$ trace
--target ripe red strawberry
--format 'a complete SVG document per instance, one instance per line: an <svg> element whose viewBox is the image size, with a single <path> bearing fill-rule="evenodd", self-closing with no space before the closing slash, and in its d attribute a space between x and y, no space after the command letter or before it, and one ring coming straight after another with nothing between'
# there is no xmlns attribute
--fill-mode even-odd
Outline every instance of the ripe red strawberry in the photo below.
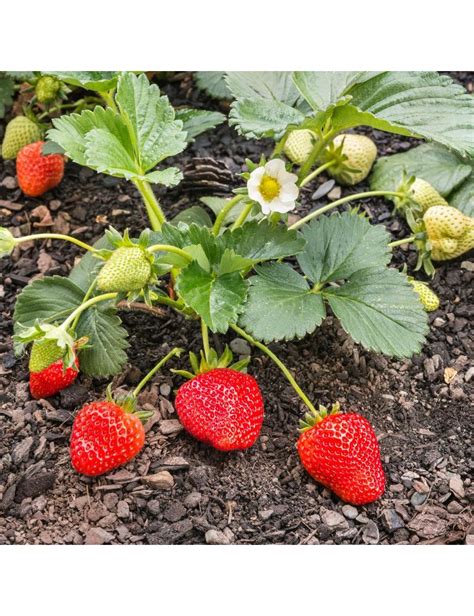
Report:
<svg viewBox="0 0 474 616"><path fill-rule="evenodd" d="M145 442L145 434L143 425L138 415L128 410L125 404L122 406L112 401L107 400L92 403L84 406L76 416L73 426L70 444L70 452L72 465L77 472L89 476L95 476L100 475L126 463L137 455L143 447Z"/></svg>
<svg viewBox="0 0 474 616"><path fill-rule="evenodd" d="M79 373L79 360L74 352L74 364L64 370L63 351L59 348L54 340L48 340L46 341L35 341L33 344L29 362L30 376L30 389L32 396L36 399L47 398L70 386L75 380Z"/></svg>
<svg viewBox="0 0 474 616"><path fill-rule="evenodd" d="M249 375L229 368L216 368L197 376L178 388L175 404L179 418L185 429L196 438L222 451L248 448L254 444L260 432L264 414L263 399L258 385L255 379Z"/></svg>
<svg viewBox="0 0 474 616"><path fill-rule="evenodd" d="M316 416L308 414L302 424L302 432L297 443L298 452L303 466L315 480L331 490L343 500L355 505L367 504L379 498L384 493L385 481L377 439L370 423L363 417L355 413L345 414L339 413L339 405L335 405L329 415L324 407L320 407L320 413Z"/></svg>
<svg viewBox="0 0 474 616"><path fill-rule="evenodd" d="M20 188L27 196L34 197L39 196L58 185L62 180L64 172L64 156L61 154L56 154L42 155L43 141L38 141L22 148L18 153L16 163L17 177Z"/></svg>

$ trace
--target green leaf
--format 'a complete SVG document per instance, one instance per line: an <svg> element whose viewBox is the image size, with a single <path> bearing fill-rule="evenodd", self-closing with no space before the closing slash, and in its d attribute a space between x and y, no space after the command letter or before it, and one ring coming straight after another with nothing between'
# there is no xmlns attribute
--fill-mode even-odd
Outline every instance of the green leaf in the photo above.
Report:
<svg viewBox="0 0 474 616"><path fill-rule="evenodd" d="M198 109L189 108L185 109L180 109L176 110L176 119L183 121L183 129L187 134L187 143L192 142L199 135L210 129L214 128L222 123L226 120L226 116L222 113Z"/></svg>
<svg viewBox="0 0 474 616"><path fill-rule="evenodd" d="M14 87L14 83L13 79L9 76L0 74L0 119L4 117L7 108L12 104L13 100Z"/></svg>
<svg viewBox="0 0 474 616"><path fill-rule="evenodd" d="M227 86L225 79L225 72L209 71L201 71L195 73L195 81L198 88L208 93L211 97L219 99L231 99L231 94Z"/></svg>
<svg viewBox="0 0 474 616"><path fill-rule="evenodd" d="M355 83L363 82L377 74L369 72L342 71L320 72L305 71L293 73L293 78L295 85L301 94L315 112L325 111L330 107L350 99L346 94L348 89Z"/></svg>
<svg viewBox="0 0 474 616"><path fill-rule="evenodd" d="M93 91L100 92L104 92L115 88L117 83L118 73L109 71L91 71L69 72L53 71L46 74L54 76L67 84Z"/></svg>
<svg viewBox="0 0 474 616"><path fill-rule="evenodd" d="M261 72L255 71L242 72L228 72L226 78L227 85L234 98L239 99L264 100L271 101L279 101L291 107L298 101L300 95L293 81L292 72L266 71Z"/></svg>
<svg viewBox="0 0 474 616"><path fill-rule="evenodd" d="M175 225L181 222L190 225L194 223L200 226L211 227L212 223L211 219L209 215L205 209L199 206L192 206L180 212L171 220L171 224Z"/></svg>
<svg viewBox="0 0 474 616"><path fill-rule="evenodd" d="M299 125L305 118L304 114L297 109L277 100L254 99L240 99L232 103L229 119L229 125L236 126L238 133L248 138L269 137L280 137L290 124Z"/></svg>
<svg viewBox="0 0 474 616"><path fill-rule="evenodd" d="M86 153L86 135L94 129L102 129L114 136L121 145L129 143L128 132L119 115L110 109L105 109L97 105L93 111L87 110L79 114L75 113L52 119L54 128L49 130L47 134L48 139L60 145L71 159L78 164L85 166L90 166L87 159L91 152ZM126 150L128 156L133 157L133 151L130 145ZM89 148L94 147L94 143L89 142Z"/></svg>
<svg viewBox="0 0 474 616"><path fill-rule="evenodd" d="M453 193L449 197L449 203L468 216L474 217L474 169L469 178Z"/></svg>
<svg viewBox="0 0 474 616"><path fill-rule="evenodd" d="M243 271L249 269L253 266L254 262L253 260L241 256L237 254L231 249L226 249L223 254L220 262L218 267L216 268L220 276L221 275L234 272Z"/></svg>
<svg viewBox="0 0 474 616"><path fill-rule="evenodd" d="M457 155L441 145L432 143L427 143L411 149L406 152L379 158L374 167L370 180L371 190L395 190L399 187L405 171L408 177L413 176L423 179L433 186L441 195L445 197L465 180L471 174L472 168Z"/></svg>
<svg viewBox="0 0 474 616"><path fill-rule="evenodd" d="M186 146L186 135L182 128L182 122L175 119L175 113L166 96L160 96L160 91L157 85L149 83L145 74L137 76L130 72L120 74L117 86L116 101L124 118L130 133L130 138L140 161L140 165L145 173L166 158L180 153Z"/></svg>
<svg viewBox="0 0 474 616"><path fill-rule="evenodd" d="M254 221L248 222L234 231L228 231L221 236L226 246L233 249L237 254L257 262L291 256L300 253L305 246L305 240L298 236L297 232L288 230L286 226L282 225L273 225L266 220L260 222Z"/></svg>
<svg viewBox="0 0 474 616"><path fill-rule="evenodd" d="M168 167L167 169L161 170L157 170L149 173L144 176L146 180L151 183L163 185L167 187L173 187L179 184L183 177L182 172L178 169L174 167Z"/></svg>
<svg viewBox="0 0 474 616"><path fill-rule="evenodd" d="M358 83L349 88L348 93L352 98L350 104L336 107L332 117L333 127L338 130L364 125L389 132L420 137L440 143L449 147L464 155L474 156L474 141L472 137L474 129L474 97L466 92L463 87L454 83L448 76L442 76L435 72L384 72L362 83Z"/></svg>
<svg viewBox="0 0 474 616"><path fill-rule="evenodd" d="M128 345L126 340L127 332L122 326L114 308L109 303L105 305L101 304L92 307L81 315L76 331L78 337L88 336L90 348L81 351L80 358L81 372L95 376L107 377L116 374L120 371L127 360L125 350ZM83 300L84 292L69 279L57 276L53 276L34 281L24 288L17 300L14 315L14 324L15 333L19 333L21 326L32 327L36 320L47 320L51 323L63 321Z"/></svg>
<svg viewBox="0 0 474 616"><path fill-rule="evenodd" d="M126 149L126 141L121 141L119 137L106 129L94 129L85 134L85 154L87 166L92 168L99 172L103 172L116 177L123 177L127 179L138 177L142 177L140 169L136 163L131 153Z"/></svg>
<svg viewBox="0 0 474 616"><path fill-rule="evenodd" d="M277 340L289 340L297 337L301 338L315 330L325 317L325 309L321 295L312 292L308 282L287 263L273 263L256 267L257 275L250 278L250 287L247 301L240 319L240 325L257 338L266 342Z"/></svg>
<svg viewBox="0 0 474 616"><path fill-rule="evenodd" d="M181 272L176 281L176 290L186 303L201 316L208 327L214 332L225 333L230 323L235 323L238 315L242 309L247 291L247 284L238 272L229 273L220 276L216 276L202 269L197 262L193 262Z"/></svg>
<svg viewBox="0 0 474 616"><path fill-rule="evenodd" d="M327 288L322 292L344 329L356 341L368 349L395 357L408 357L420 351L427 331L427 317L418 297L404 275L393 269L379 269L369 268L358 272L345 284L339 288Z"/></svg>
<svg viewBox="0 0 474 616"><path fill-rule="evenodd" d="M305 274L315 283L324 283L348 278L361 269L378 266L382 267L388 263L392 255L388 247L389 236L383 225L371 225L367 219L349 212L316 218L301 230L301 236L306 242L306 247L297 257L298 263Z"/></svg>

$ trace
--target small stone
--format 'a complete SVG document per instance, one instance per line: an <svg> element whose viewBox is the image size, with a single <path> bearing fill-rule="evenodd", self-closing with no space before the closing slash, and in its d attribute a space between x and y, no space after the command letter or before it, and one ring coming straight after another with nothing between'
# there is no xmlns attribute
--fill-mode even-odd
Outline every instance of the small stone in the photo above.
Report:
<svg viewBox="0 0 474 616"><path fill-rule="evenodd" d="M1 185L3 186L8 190L13 190L17 188L18 184L16 178L12 176L7 176L2 180Z"/></svg>
<svg viewBox="0 0 474 616"><path fill-rule="evenodd" d="M103 500L105 507L110 511L115 511L119 498L117 494L111 493L109 493L104 495Z"/></svg>
<svg viewBox="0 0 474 616"><path fill-rule="evenodd" d="M364 514L366 513L361 513L356 517L356 521L362 524L366 524L369 522L369 518Z"/></svg>
<svg viewBox="0 0 474 616"><path fill-rule="evenodd" d="M184 500L184 504L187 508L192 509L196 508L201 503L202 499L202 494L199 492L190 492L192 493L188 494Z"/></svg>
<svg viewBox="0 0 474 616"><path fill-rule="evenodd" d="M159 425L161 433L168 436L175 435L182 431L183 427L179 420L175 419L170 419L166 420L162 420Z"/></svg>
<svg viewBox="0 0 474 616"><path fill-rule="evenodd" d="M449 526L447 521L430 513L420 513L407 524L409 528L422 538L431 539L444 534L448 529Z"/></svg>
<svg viewBox="0 0 474 616"><path fill-rule="evenodd" d="M348 528L348 523L346 519L342 515L335 511L329 510L322 507L320 513L322 521L325 524L330 528L336 530L344 530Z"/></svg>
<svg viewBox="0 0 474 616"><path fill-rule="evenodd" d="M53 487L56 479L56 473L49 471L37 474L27 478L23 477L20 481L18 485L15 500L20 503L23 498L28 497L34 498L42 494Z"/></svg>
<svg viewBox="0 0 474 616"><path fill-rule="evenodd" d="M97 522L106 515L109 513L105 506L101 503L94 503L90 508L87 514L88 519L93 522Z"/></svg>
<svg viewBox="0 0 474 616"><path fill-rule="evenodd" d="M72 384L71 386L65 389L60 391L60 398L61 406L66 409L73 409L80 408L87 399L89 394L88 388L78 384Z"/></svg>
<svg viewBox="0 0 474 616"><path fill-rule="evenodd" d="M113 535L104 529L98 527L94 527L89 530L86 535L85 543L89 545L102 545L110 542L114 539Z"/></svg>
<svg viewBox="0 0 474 616"><path fill-rule="evenodd" d="M271 518L274 513L274 510L272 509L267 509L263 510L260 510L258 513L260 518L264 521L266 521Z"/></svg>
<svg viewBox="0 0 474 616"><path fill-rule="evenodd" d="M337 186L336 186L327 194L327 198L332 201L334 201L340 199L342 191L341 192L341 187Z"/></svg>
<svg viewBox="0 0 474 616"><path fill-rule="evenodd" d="M393 532L404 527L404 522L402 519L394 509L385 509L382 513L382 523L388 532Z"/></svg>
<svg viewBox="0 0 474 616"><path fill-rule="evenodd" d="M364 529L362 533L362 538L365 544L375 545L378 544L380 537L378 526L373 521L369 520Z"/></svg>
<svg viewBox="0 0 474 616"><path fill-rule="evenodd" d="M343 515L348 519L352 520L357 518L358 514L358 509L351 505L343 505L342 510Z"/></svg>
<svg viewBox="0 0 474 616"><path fill-rule="evenodd" d="M123 500L120 500L117 505L117 517L123 520L128 519L130 516L130 510L129 506L127 502Z"/></svg>
<svg viewBox="0 0 474 616"><path fill-rule="evenodd" d="M33 437L27 437L17 444L14 448L12 454L12 460L15 465L18 465L27 460L33 443Z"/></svg>
<svg viewBox="0 0 474 616"><path fill-rule="evenodd" d="M459 400L463 399L466 395L464 391L461 387L452 387L450 391L451 398L455 400Z"/></svg>
<svg viewBox="0 0 474 616"><path fill-rule="evenodd" d="M424 493L415 492L412 496L410 500L411 504L415 507L418 507L422 505L427 500L428 494Z"/></svg>
<svg viewBox="0 0 474 616"><path fill-rule="evenodd" d="M160 386L160 394L167 398L169 396L171 392L171 388L169 384L167 383L162 383Z"/></svg>
<svg viewBox="0 0 474 616"><path fill-rule="evenodd" d="M464 380L468 383L474 376L474 366L473 366L469 368L465 375Z"/></svg>
<svg viewBox="0 0 474 616"><path fill-rule="evenodd" d="M451 501L447 506L447 508L448 512L452 514L456 514L460 513L463 509L463 507L459 502L455 501Z"/></svg>
<svg viewBox="0 0 474 616"><path fill-rule="evenodd" d="M162 471L155 474L146 476L142 479L145 484L153 489L169 490L173 488L174 484L174 479L169 471Z"/></svg>
<svg viewBox="0 0 474 616"><path fill-rule="evenodd" d="M461 499L465 497L465 491L461 477L458 475L454 475L449 482L449 487L452 493L456 496Z"/></svg>
<svg viewBox="0 0 474 616"><path fill-rule="evenodd" d="M446 321L440 317L436 317L433 322L433 326L438 328L441 327L446 324Z"/></svg>
<svg viewBox="0 0 474 616"><path fill-rule="evenodd" d="M164 514L165 519L170 522L176 522L186 516L187 512L186 508L179 502L175 502L170 504L165 511Z"/></svg>
<svg viewBox="0 0 474 616"><path fill-rule="evenodd" d="M241 338L234 338L230 343L230 347L233 353L240 356L241 355L248 356L251 354L251 350L250 346L247 341Z"/></svg>
<svg viewBox="0 0 474 616"><path fill-rule="evenodd" d="M159 501L155 499L153 499L147 503L147 509L150 514L155 516L159 515L159 514L161 510Z"/></svg>
<svg viewBox="0 0 474 616"><path fill-rule="evenodd" d="M205 539L207 544L212 545L230 545L231 542L224 532L218 530L210 529L205 534Z"/></svg>

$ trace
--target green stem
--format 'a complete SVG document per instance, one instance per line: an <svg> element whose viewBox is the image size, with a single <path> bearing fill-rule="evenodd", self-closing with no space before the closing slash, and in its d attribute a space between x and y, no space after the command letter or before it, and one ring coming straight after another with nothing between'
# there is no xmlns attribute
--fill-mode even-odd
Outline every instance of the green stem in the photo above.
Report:
<svg viewBox="0 0 474 616"><path fill-rule="evenodd" d="M96 285L97 279L95 278L92 283L89 287L83 299L81 304L83 304L88 301L92 294L94 290ZM75 317L71 325L71 331L74 331L76 327L80 317L80 313L75 315Z"/></svg>
<svg viewBox="0 0 474 616"><path fill-rule="evenodd" d="M208 328L203 319L201 317L201 331L203 344L203 348L206 361L210 360L209 359L210 349L209 341Z"/></svg>
<svg viewBox="0 0 474 616"><path fill-rule="evenodd" d="M299 176L298 175L299 182L302 182L306 177L315 163L323 149L332 138L335 133L333 130L329 130L328 132L324 134L321 131L319 134L319 138L308 158L305 163L301 166Z"/></svg>
<svg viewBox="0 0 474 616"><path fill-rule="evenodd" d="M291 130L288 128L281 139L278 142L275 146L271 158L274 158L280 155L284 148L287 140L293 129Z"/></svg>
<svg viewBox="0 0 474 616"><path fill-rule="evenodd" d="M84 249L93 253L97 252L96 249L84 242L73 237L67 235L52 233L40 233L38 234L34 234L18 238L16 238L16 242L20 243L32 240L45 239L55 239L67 241L72 243Z"/></svg>
<svg viewBox="0 0 474 616"><path fill-rule="evenodd" d="M116 112L118 111L117 106L115 102L114 95L114 91L112 90L108 91L100 92L100 95L104 100L108 106Z"/></svg>
<svg viewBox="0 0 474 616"><path fill-rule="evenodd" d="M387 245L392 248L413 242L416 238L416 237L417 236L413 235L412 236L398 240L392 242Z"/></svg>
<svg viewBox="0 0 474 616"><path fill-rule="evenodd" d="M236 229L242 225L243 224L250 213L254 205L253 202L249 202L244 208L234 223L231 228L232 231Z"/></svg>
<svg viewBox="0 0 474 616"><path fill-rule="evenodd" d="M288 228L290 230L294 230L299 228L311 220L340 205L354 200L377 196L395 196L400 197L404 195L402 193L391 191L367 191L369 192L358 193L344 197L317 210L311 213L299 220Z"/></svg>
<svg viewBox="0 0 474 616"><path fill-rule="evenodd" d="M321 173L328 168L332 166L337 162L335 161L328 161L322 165L312 172L302 180L300 184L300 188L304 187L307 184L311 181Z"/></svg>
<svg viewBox="0 0 474 616"><path fill-rule="evenodd" d="M311 411L316 413L316 409L304 392L302 390L290 372L283 362L267 347L262 343L258 341L236 325L231 324L230 327L242 337L246 339L249 343L263 351L279 367L295 391L304 403Z"/></svg>
<svg viewBox="0 0 474 616"><path fill-rule="evenodd" d="M161 244L157 244L152 246L147 249L148 252L158 252L156 251L168 252L176 254L184 258L189 262L193 261L193 257L180 248L171 245Z"/></svg>
<svg viewBox="0 0 474 616"><path fill-rule="evenodd" d="M144 180L133 179L133 183L139 191L142 197L146 207L151 226L154 231L160 231L163 224L166 220L166 218L159 204L149 183Z"/></svg>
<svg viewBox="0 0 474 616"><path fill-rule="evenodd" d="M175 348L171 351L155 365L153 369L143 378L134 390L132 394L135 398L146 384L154 375L168 360L177 355L178 357L184 350L180 348Z"/></svg>
<svg viewBox="0 0 474 616"><path fill-rule="evenodd" d="M244 198L244 195L238 195L233 198L229 200L219 213L216 218L212 231L214 236L217 236L228 214L234 207L236 205Z"/></svg>
<svg viewBox="0 0 474 616"><path fill-rule="evenodd" d="M71 323L87 309L98 302L105 301L116 298L118 294L114 292L112 293L108 293L96 296L86 301L77 307L62 324L61 327L65 330L67 330Z"/></svg>

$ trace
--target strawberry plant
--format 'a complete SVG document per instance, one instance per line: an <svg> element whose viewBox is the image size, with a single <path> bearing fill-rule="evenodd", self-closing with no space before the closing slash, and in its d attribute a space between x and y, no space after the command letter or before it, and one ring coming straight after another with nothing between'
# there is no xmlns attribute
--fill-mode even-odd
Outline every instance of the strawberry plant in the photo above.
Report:
<svg viewBox="0 0 474 616"><path fill-rule="evenodd" d="M282 360L267 344L311 336L331 311L349 335L368 350L399 358L412 356L420 350L427 333L427 316L419 293L405 273L389 267L393 243L383 225L373 225L355 209L342 213L329 213L340 205L372 196L385 196L404 202L413 199L412 182L400 182L396 185L342 197L289 224L288 214L296 208L301 190L325 170L349 186L368 176L377 153L369 138L342 132L362 124L399 134L423 136L449 146L461 156L474 153L466 128L472 114L472 99L438 74L354 73L228 73L225 83L234 97L229 122L247 138L274 137L275 149L269 160L247 161L241 184L227 197L202 200L214 211L214 220L201 208L193 207L175 220L167 220L152 185L176 186L182 178L181 170L166 161L183 151L190 139L222 119L200 110L176 110L144 74L124 73L115 76L55 75L69 84L96 88L105 104L53 119L44 152L61 152L78 164L132 182L142 196L149 222L148 229L111 229L93 247L73 236L45 232L16 238L8 229L0 229L0 255L8 255L22 242L47 239L69 241L87 252L66 278L54 276L32 282L19 295L14 316L16 351L33 342L32 358L38 356L37 346L52 342L52 354L40 362L37 372L59 365L65 380L68 369L101 378L119 374L127 360L127 333L119 317L120 310L136 306L162 306L195 322L203 338L200 357L190 352L190 370L184 365L174 371L189 380L179 387L175 407L184 426L193 436L222 450L250 448L258 436L263 421L263 402L256 379L246 374L247 362L234 362L227 346L220 357L210 344L210 335L237 334L274 361L314 418L315 426L300 437L300 456L312 475L350 502L361 503L375 499L383 492L383 474L372 428L361 416L335 414L323 419ZM129 400L92 403L78 413L71 443L74 468L94 476L122 464L139 452L145 440L135 406L138 389L178 350L174 350L148 374ZM454 221L445 211L426 227L430 240L416 236L426 249L459 254L471 241L469 217ZM343 425L348 440L365 442L366 451L348 452L339 460L335 455L326 472L312 455L316 443L335 431L333 424ZM109 422L115 426L108 442L99 425ZM435 114L426 101L435 96L439 99ZM354 477L354 466L367 471L364 479ZM118 435L123 433L125 445L119 456ZM331 473L343 479L333 482ZM94 451L89 462L85 452Z"/></svg>

